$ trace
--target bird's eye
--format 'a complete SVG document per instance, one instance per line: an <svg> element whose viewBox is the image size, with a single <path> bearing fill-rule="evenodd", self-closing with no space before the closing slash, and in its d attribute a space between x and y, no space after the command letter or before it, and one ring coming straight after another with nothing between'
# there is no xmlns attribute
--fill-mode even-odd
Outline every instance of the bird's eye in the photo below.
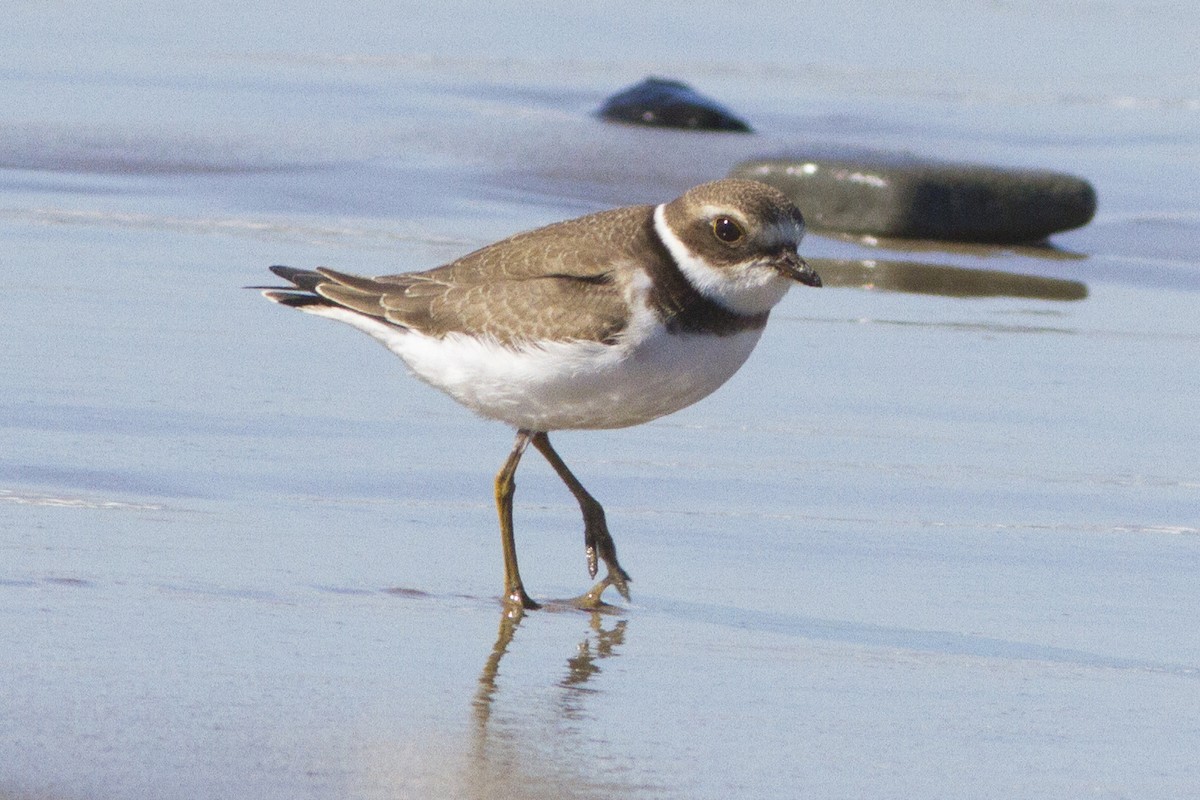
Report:
<svg viewBox="0 0 1200 800"><path fill-rule="evenodd" d="M745 234L740 224L734 220L728 217L722 216L713 220L712 224L713 232L718 239L726 243L731 244L735 243L742 239Z"/></svg>

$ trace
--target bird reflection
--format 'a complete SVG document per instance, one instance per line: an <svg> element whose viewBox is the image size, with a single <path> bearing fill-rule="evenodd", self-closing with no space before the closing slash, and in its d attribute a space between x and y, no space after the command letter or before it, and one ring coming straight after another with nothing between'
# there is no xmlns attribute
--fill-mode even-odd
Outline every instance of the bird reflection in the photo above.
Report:
<svg viewBox="0 0 1200 800"><path fill-rule="evenodd" d="M627 621L622 619L616 622L612 629L605 630L601 624L601 614L593 611L591 621L591 629L595 635L596 641L594 651L589 637L585 637L578 647L577 656L568 659L568 674L559 685L565 688L581 687L590 677L601 671L595 662L616 655L615 648L623 643Z"/></svg>
<svg viewBox="0 0 1200 800"><path fill-rule="evenodd" d="M481 730L485 728L490 717L496 689L496 682L501 661L513 639L517 627L525 614L524 608L512 605L506 607L501 617L498 635L478 680L479 685L474 702L477 723Z"/></svg>
<svg viewBox="0 0 1200 800"><path fill-rule="evenodd" d="M624 643L627 620L619 618L609 629L604 626L605 617L611 614L612 606L589 612L589 633L578 643L575 653L566 659L566 673L557 685L566 691L562 705L563 716L569 719L578 719L582 714L581 698L597 691L586 685L588 681L601 672L598 662L616 655L618 647ZM501 616L497 638L480 674L474 705L476 720L480 732L484 732L490 719L497 692L497 682L501 661L508 651L526 611L518 607L506 607Z"/></svg>
<svg viewBox="0 0 1200 800"><path fill-rule="evenodd" d="M576 655L567 659L567 673L558 685L566 690L561 702L562 715L567 719L580 720L585 716L584 702L587 696L596 692L595 688L586 685L590 679L601 672L598 662L616 655L616 648L624 643L626 620L617 620L610 630L603 627L600 613L593 612L590 625L593 636L587 636L579 643Z"/></svg>
<svg viewBox="0 0 1200 800"><path fill-rule="evenodd" d="M502 796L515 800L568 800L630 795L628 789L611 780L577 772L575 765L581 722L587 720L586 702L598 692L594 682L602 670L599 662L618 655L620 646L624 643L627 621L621 618L609 624L614 607L590 612L582 640L575 640L560 680L549 684L560 689L558 700L550 705L546 716L538 705L528 706L528 692L522 702L520 680L528 675L514 673L508 712L501 718L493 718L502 693L499 683L501 661L509 652L526 612L518 606L506 606L501 616L497 636L479 676L473 704L475 728L474 743L470 752L464 796L474 799ZM536 616L539 624L549 619L545 613ZM541 690L535 686L534 696L542 696ZM578 610L571 606L569 613L578 615Z"/></svg>

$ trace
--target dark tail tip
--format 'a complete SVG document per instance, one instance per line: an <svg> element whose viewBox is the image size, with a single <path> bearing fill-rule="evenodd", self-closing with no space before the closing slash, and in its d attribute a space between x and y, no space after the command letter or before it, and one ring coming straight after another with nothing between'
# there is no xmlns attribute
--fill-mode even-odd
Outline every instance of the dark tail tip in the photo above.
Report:
<svg viewBox="0 0 1200 800"><path fill-rule="evenodd" d="M262 293L267 299L285 306L301 309L313 306L327 306L333 305L320 296L309 294L303 294L282 290L267 290Z"/></svg>
<svg viewBox="0 0 1200 800"><path fill-rule="evenodd" d="M297 288L306 291L315 291L315 287L322 282L327 282L326 278L314 271L298 269L279 265L269 267L270 271L294 284Z"/></svg>

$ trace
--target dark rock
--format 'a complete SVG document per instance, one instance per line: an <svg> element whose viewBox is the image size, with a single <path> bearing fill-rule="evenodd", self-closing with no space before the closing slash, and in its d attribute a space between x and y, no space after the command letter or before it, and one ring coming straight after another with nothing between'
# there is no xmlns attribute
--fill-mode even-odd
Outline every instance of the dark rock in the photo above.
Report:
<svg viewBox="0 0 1200 800"><path fill-rule="evenodd" d="M596 113L600 117L609 121L641 125L711 131L751 132L751 127L718 103L700 94L684 83L672 80L651 77L610 97Z"/></svg>
<svg viewBox="0 0 1200 800"><path fill-rule="evenodd" d="M1006 244L1042 241L1051 234L1087 224L1096 212L1096 194L1091 184L1080 178L1050 171L1000 168L923 159L909 154L839 151L832 153L746 161L734 167L730 176L755 179L779 187L797 203L812 228L861 235Z"/></svg>

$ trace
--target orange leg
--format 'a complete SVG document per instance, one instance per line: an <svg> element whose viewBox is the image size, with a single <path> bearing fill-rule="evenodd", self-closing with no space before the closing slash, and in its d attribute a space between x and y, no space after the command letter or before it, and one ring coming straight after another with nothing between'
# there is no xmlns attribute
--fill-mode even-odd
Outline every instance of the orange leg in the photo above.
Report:
<svg viewBox="0 0 1200 800"><path fill-rule="evenodd" d="M534 433L527 430L519 430L512 451L495 479L495 494L501 531L505 578L505 601L525 609L535 609L541 606L528 596L521 580L518 567L513 522L513 497L515 489L515 473L520 460Z"/></svg>

